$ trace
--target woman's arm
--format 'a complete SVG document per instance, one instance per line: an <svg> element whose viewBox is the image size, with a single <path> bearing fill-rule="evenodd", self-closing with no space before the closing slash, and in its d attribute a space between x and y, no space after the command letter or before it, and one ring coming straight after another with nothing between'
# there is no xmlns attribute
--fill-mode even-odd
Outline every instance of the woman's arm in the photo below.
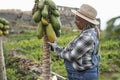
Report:
<svg viewBox="0 0 120 80"><path fill-rule="evenodd" d="M91 34L87 33L82 33L78 38L76 42L77 43L73 43L76 44L74 47L70 46L72 47L69 46L63 49L64 48L57 47L55 48L55 52L60 56L65 59L70 60L68 61L73 61L79 58L83 55L88 51L92 49L94 45L94 42L92 37Z"/></svg>

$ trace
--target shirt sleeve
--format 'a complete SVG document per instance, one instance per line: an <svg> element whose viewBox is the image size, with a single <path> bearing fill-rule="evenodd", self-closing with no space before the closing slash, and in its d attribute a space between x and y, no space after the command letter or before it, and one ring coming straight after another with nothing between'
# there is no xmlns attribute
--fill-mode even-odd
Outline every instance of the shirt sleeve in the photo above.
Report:
<svg viewBox="0 0 120 80"><path fill-rule="evenodd" d="M75 44L75 45L76 46L71 48L70 46L68 47L63 48L65 49L58 47L56 49L56 53L57 51L58 55L65 59L70 60L68 61L73 61L81 57L88 51L92 49L93 47L94 42L92 37L91 34L84 32L78 37L78 38Z"/></svg>

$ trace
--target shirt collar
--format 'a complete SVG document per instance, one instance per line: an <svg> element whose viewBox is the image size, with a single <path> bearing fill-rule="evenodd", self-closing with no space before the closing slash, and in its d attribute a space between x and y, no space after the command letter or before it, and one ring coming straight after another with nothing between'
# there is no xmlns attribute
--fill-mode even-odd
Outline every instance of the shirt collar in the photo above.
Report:
<svg viewBox="0 0 120 80"><path fill-rule="evenodd" d="M95 25L91 24L88 24L83 30L94 28Z"/></svg>

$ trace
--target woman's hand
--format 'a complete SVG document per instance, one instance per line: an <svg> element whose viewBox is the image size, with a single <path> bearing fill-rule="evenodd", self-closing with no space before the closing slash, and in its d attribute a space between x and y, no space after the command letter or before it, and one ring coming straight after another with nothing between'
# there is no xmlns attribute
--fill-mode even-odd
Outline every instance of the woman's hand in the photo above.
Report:
<svg viewBox="0 0 120 80"><path fill-rule="evenodd" d="M57 46L57 41L54 41L54 43L48 42L47 42L50 46L50 50L53 51L55 51L55 49Z"/></svg>

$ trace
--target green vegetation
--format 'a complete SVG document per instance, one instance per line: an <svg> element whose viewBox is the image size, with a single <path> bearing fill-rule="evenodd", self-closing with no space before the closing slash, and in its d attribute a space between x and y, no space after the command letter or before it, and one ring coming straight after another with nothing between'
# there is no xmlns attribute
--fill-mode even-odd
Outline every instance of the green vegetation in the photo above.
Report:
<svg viewBox="0 0 120 80"><path fill-rule="evenodd" d="M21 66L20 68L21 63L17 64L16 61L20 61L14 58L10 58L9 55L14 48L17 52L17 53L21 53L26 57L31 59L41 64L42 56L42 46L43 40L41 39L42 40L37 39L35 31L30 30L32 31L30 31L25 31L21 34L19 35L11 35L7 38L9 38L9 41L4 43L4 50L6 62L7 72L8 80L19 80L21 76L22 78L22 80L33 80L32 76L33 74L29 72L29 73L21 73L24 71L21 71ZM100 71L100 80L120 80L119 74L116 74L120 72L120 60L119 62L120 56L120 50L119 52L120 46L120 41L118 39L114 39L106 40L103 33L101 33L101 37L100 41L101 53L100 51L101 56ZM53 71L65 77L67 76L65 68L63 64L64 64L63 60L58 57L54 52L51 52L52 66L52 71ZM64 28L62 31L61 37L58 38L58 45L63 46L63 47L67 46L67 43L73 39L78 34L80 33L76 32L71 32L73 31L69 27L69 29ZM26 69L25 71L27 71ZM23 75L25 74L25 76Z"/></svg>
<svg viewBox="0 0 120 80"><path fill-rule="evenodd" d="M116 16L118 17L115 17L107 21L106 35L106 38L110 39L113 38L120 39L120 16Z"/></svg>

